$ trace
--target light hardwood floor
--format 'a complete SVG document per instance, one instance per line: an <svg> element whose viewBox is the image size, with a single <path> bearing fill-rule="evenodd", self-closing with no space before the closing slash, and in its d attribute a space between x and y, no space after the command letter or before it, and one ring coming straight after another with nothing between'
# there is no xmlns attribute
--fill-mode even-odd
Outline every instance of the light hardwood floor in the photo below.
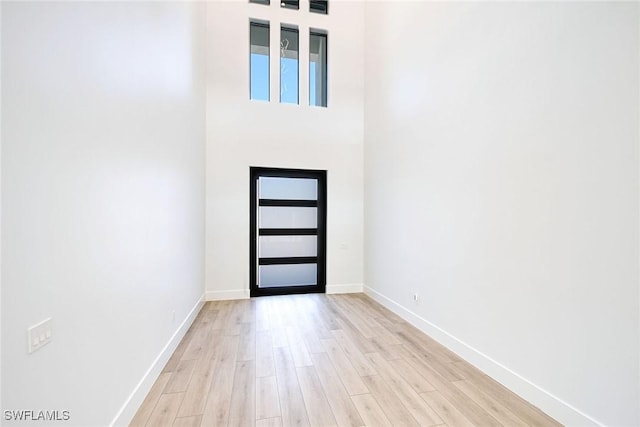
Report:
<svg viewBox="0 0 640 427"><path fill-rule="evenodd" d="M132 421L131 426L343 426L416 426L556 426L561 425L363 294L333 295L310 294L291 296L265 297L246 300L207 302L164 369Z"/></svg>

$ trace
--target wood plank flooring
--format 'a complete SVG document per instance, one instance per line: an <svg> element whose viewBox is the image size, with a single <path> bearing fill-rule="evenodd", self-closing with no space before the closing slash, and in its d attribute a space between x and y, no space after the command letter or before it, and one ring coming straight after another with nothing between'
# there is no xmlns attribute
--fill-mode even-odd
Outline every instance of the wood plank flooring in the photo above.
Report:
<svg viewBox="0 0 640 427"><path fill-rule="evenodd" d="M363 294L330 295L309 294L258 298L249 300L208 302L204 306L131 422L131 426L412 426L560 426L557 422L470 365L442 346Z"/></svg>

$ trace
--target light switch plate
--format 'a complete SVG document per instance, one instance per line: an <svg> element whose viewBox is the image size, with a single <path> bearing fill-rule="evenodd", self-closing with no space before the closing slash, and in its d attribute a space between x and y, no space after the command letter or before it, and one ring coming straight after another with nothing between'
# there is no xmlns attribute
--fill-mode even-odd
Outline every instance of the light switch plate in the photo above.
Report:
<svg viewBox="0 0 640 427"><path fill-rule="evenodd" d="M52 318L47 318L41 322L28 328L28 353L31 353L39 349L50 342L52 338Z"/></svg>

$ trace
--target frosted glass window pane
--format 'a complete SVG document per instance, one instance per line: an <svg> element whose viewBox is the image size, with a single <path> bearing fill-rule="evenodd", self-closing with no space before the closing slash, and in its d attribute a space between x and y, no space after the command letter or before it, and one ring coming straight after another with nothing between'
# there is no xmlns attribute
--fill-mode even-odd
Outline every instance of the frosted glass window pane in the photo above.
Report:
<svg viewBox="0 0 640 427"><path fill-rule="evenodd" d="M317 186L318 182L316 179L296 178L266 177L259 177L259 198L264 199L279 199L302 200L317 200Z"/></svg>
<svg viewBox="0 0 640 427"><path fill-rule="evenodd" d="M260 236L259 241L259 257L288 257L313 256L317 256L317 236Z"/></svg>
<svg viewBox="0 0 640 427"><path fill-rule="evenodd" d="M259 228L317 228L317 207L264 207L259 207Z"/></svg>
<svg viewBox="0 0 640 427"><path fill-rule="evenodd" d="M263 265L259 266L259 287L263 288L270 287L293 286L302 286L315 285L317 278L317 264L287 264L285 265Z"/></svg>

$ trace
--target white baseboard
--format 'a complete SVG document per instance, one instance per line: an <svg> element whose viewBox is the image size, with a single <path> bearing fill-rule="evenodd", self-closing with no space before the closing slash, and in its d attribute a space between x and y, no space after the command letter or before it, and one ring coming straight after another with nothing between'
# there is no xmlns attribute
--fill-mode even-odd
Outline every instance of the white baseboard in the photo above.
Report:
<svg viewBox="0 0 640 427"><path fill-rule="evenodd" d="M250 293L249 290L223 290L221 291L207 291L205 294L205 301L231 300L246 299L250 297ZM338 285L326 285L326 293L330 294L355 293L359 293L363 292L363 284L342 284Z"/></svg>
<svg viewBox="0 0 640 427"><path fill-rule="evenodd" d="M477 368L563 424L569 426L603 426L604 424L596 420L498 362L434 324L423 318L400 304L371 288L364 286L363 292L440 343Z"/></svg>
<svg viewBox="0 0 640 427"><path fill-rule="evenodd" d="M250 297L250 293L248 289L241 289L237 290L210 291L205 292L205 300L207 301L230 300L247 299Z"/></svg>
<svg viewBox="0 0 640 427"><path fill-rule="evenodd" d="M358 284L349 284L327 285L326 288L326 294L333 294L356 293L363 293L363 283Z"/></svg>
<svg viewBox="0 0 640 427"><path fill-rule="evenodd" d="M128 426L131 421L164 367L193 322L204 304L203 297L201 297L180 325L156 358L112 421L110 426Z"/></svg>

